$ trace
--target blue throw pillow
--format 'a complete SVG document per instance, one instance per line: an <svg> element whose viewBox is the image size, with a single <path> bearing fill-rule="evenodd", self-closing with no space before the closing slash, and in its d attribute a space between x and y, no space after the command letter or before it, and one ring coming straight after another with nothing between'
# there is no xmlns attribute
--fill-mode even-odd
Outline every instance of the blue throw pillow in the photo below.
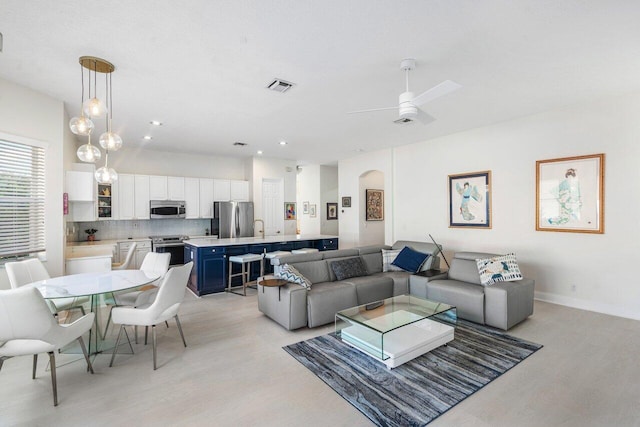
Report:
<svg viewBox="0 0 640 427"><path fill-rule="evenodd" d="M418 272L429 256L429 255L414 250L409 247L405 246L400 252L392 263L394 265L412 273Z"/></svg>

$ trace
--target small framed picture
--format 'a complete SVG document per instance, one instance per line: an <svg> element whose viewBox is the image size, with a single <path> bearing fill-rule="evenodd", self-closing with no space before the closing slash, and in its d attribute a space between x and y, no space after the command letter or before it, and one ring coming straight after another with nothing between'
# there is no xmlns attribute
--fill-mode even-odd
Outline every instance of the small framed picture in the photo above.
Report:
<svg viewBox="0 0 640 427"><path fill-rule="evenodd" d="M309 203L310 202L307 201L303 202L303 214L309 214Z"/></svg>
<svg viewBox="0 0 640 427"><path fill-rule="evenodd" d="M349 208L351 207L351 197L349 196L345 196L343 197L342 198L342 207Z"/></svg>
<svg viewBox="0 0 640 427"><path fill-rule="evenodd" d="M338 204L336 203L327 203L327 220L337 220L338 218Z"/></svg>
<svg viewBox="0 0 640 427"><path fill-rule="evenodd" d="M285 220L296 220L297 218L296 203L291 202L287 202L284 204L285 212Z"/></svg>
<svg viewBox="0 0 640 427"><path fill-rule="evenodd" d="M311 204L309 208L310 217L313 218L315 218L317 215L317 208L316 204Z"/></svg>
<svg viewBox="0 0 640 427"><path fill-rule="evenodd" d="M491 229L492 225L491 220L491 171L483 171L469 173L450 175L448 176L449 184L449 228L463 227L470 228Z"/></svg>
<svg viewBox="0 0 640 427"><path fill-rule="evenodd" d="M365 217L366 221L384 221L384 191L375 189L366 189L365 193L366 201L366 213Z"/></svg>

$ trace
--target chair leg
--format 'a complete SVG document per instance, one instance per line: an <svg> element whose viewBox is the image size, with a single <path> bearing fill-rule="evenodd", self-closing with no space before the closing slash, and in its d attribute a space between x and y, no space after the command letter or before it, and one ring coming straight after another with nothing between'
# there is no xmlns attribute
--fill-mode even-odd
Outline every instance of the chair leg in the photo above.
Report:
<svg viewBox="0 0 640 427"><path fill-rule="evenodd" d="M1 370L5 359L4 357L0 357L0 370Z"/></svg>
<svg viewBox="0 0 640 427"><path fill-rule="evenodd" d="M148 326L145 326L145 338L144 345L147 345L148 341Z"/></svg>
<svg viewBox="0 0 640 427"><path fill-rule="evenodd" d="M109 326L111 322L112 314L111 310L109 310L109 314L104 331L102 338L104 340L106 337Z"/></svg>
<svg viewBox="0 0 640 427"><path fill-rule="evenodd" d="M54 406L58 406L57 389L56 371L55 358L55 353L53 352L48 352L50 360L50 366L53 394Z"/></svg>
<svg viewBox="0 0 640 427"><path fill-rule="evenodd" d="M33 356L33 364L32 375L32 379L36 379L36 375L37 361L38 356L39 355L35 354Z"/></svg>
<svg viewBox="0 0 640 427"><path fill-rule="evenodd" d="M138 327L136 324L134 327L134 335L135 343L138 344ZM145 343L146 345L146 342Z"/></svg>
<svg viewBox="0 0 640 427"><path fill-rule="evenodd" d="M178 315L176 313L175 318L178 329L183 341L184 347L188 347L187 346L184 336L179 319Z"/></svg>
<svg viewBox="0 0 640 427"><path fill-rule="evenodd" d="M121 325L117 338L115 346L113 350L111 361L109 366L112 368L115 357L117 349L119 345L123 329L124 329L124 325Z"/></svg>
<svg viewBox="0 0 640 427"><path fill-rule="evenodd" d="M165 321L166 327L169 328L169 324L168 321Z"/></svg>
<svg viewBox="0 0 640 427"><path fill-rule="evenodd" d="M152 325L152 334L153 354L153 362L154 370L158 369L157 368L157 344L156 329L156 325Z"/></svg>
<svg viewBox="0 0 640 427"><path fill-rule="evenodd" d="M124 328L124 332L132 354L134 354L134 350L133 348L129 337L126 328Z"/></svg>
<svg viewBox="0 0 640 427"><path fill-rule="evenodd" d="M84 307L81 305L79 305L79 307L83 316L87 314L86 313Z"/></svg>
<svg viewBox="0 0 640 427"><path fill-rule="evenodd" d="M84 356L87 363L87 369L91 374L95 374L88 354L83 340L81 336L76 340L78 340Z"/></svg>

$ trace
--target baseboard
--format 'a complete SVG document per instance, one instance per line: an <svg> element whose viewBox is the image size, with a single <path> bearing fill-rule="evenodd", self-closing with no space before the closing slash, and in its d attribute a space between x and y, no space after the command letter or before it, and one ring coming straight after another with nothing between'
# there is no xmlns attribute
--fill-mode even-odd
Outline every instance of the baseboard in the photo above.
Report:
<svg viewBox="0 0 640 427"><path fill-rule="evenodd" d="M542 292L535 292L535 299L546 302L570 307L620 317L636 320L640 320L640 311L620 307L615 305L578 299L550 293Z"/></svg>

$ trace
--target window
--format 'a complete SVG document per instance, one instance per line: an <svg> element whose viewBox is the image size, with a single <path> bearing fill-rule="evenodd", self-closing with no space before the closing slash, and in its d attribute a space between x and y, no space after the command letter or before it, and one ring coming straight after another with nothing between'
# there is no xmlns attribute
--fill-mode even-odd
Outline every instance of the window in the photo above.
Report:
<svg viewBox="0 0 640 427"><path fill-rule="evenodd" d="M24 256L45 250L45 148L37 146L13 142L0 138L0 259L13 257Z"/></svg>

